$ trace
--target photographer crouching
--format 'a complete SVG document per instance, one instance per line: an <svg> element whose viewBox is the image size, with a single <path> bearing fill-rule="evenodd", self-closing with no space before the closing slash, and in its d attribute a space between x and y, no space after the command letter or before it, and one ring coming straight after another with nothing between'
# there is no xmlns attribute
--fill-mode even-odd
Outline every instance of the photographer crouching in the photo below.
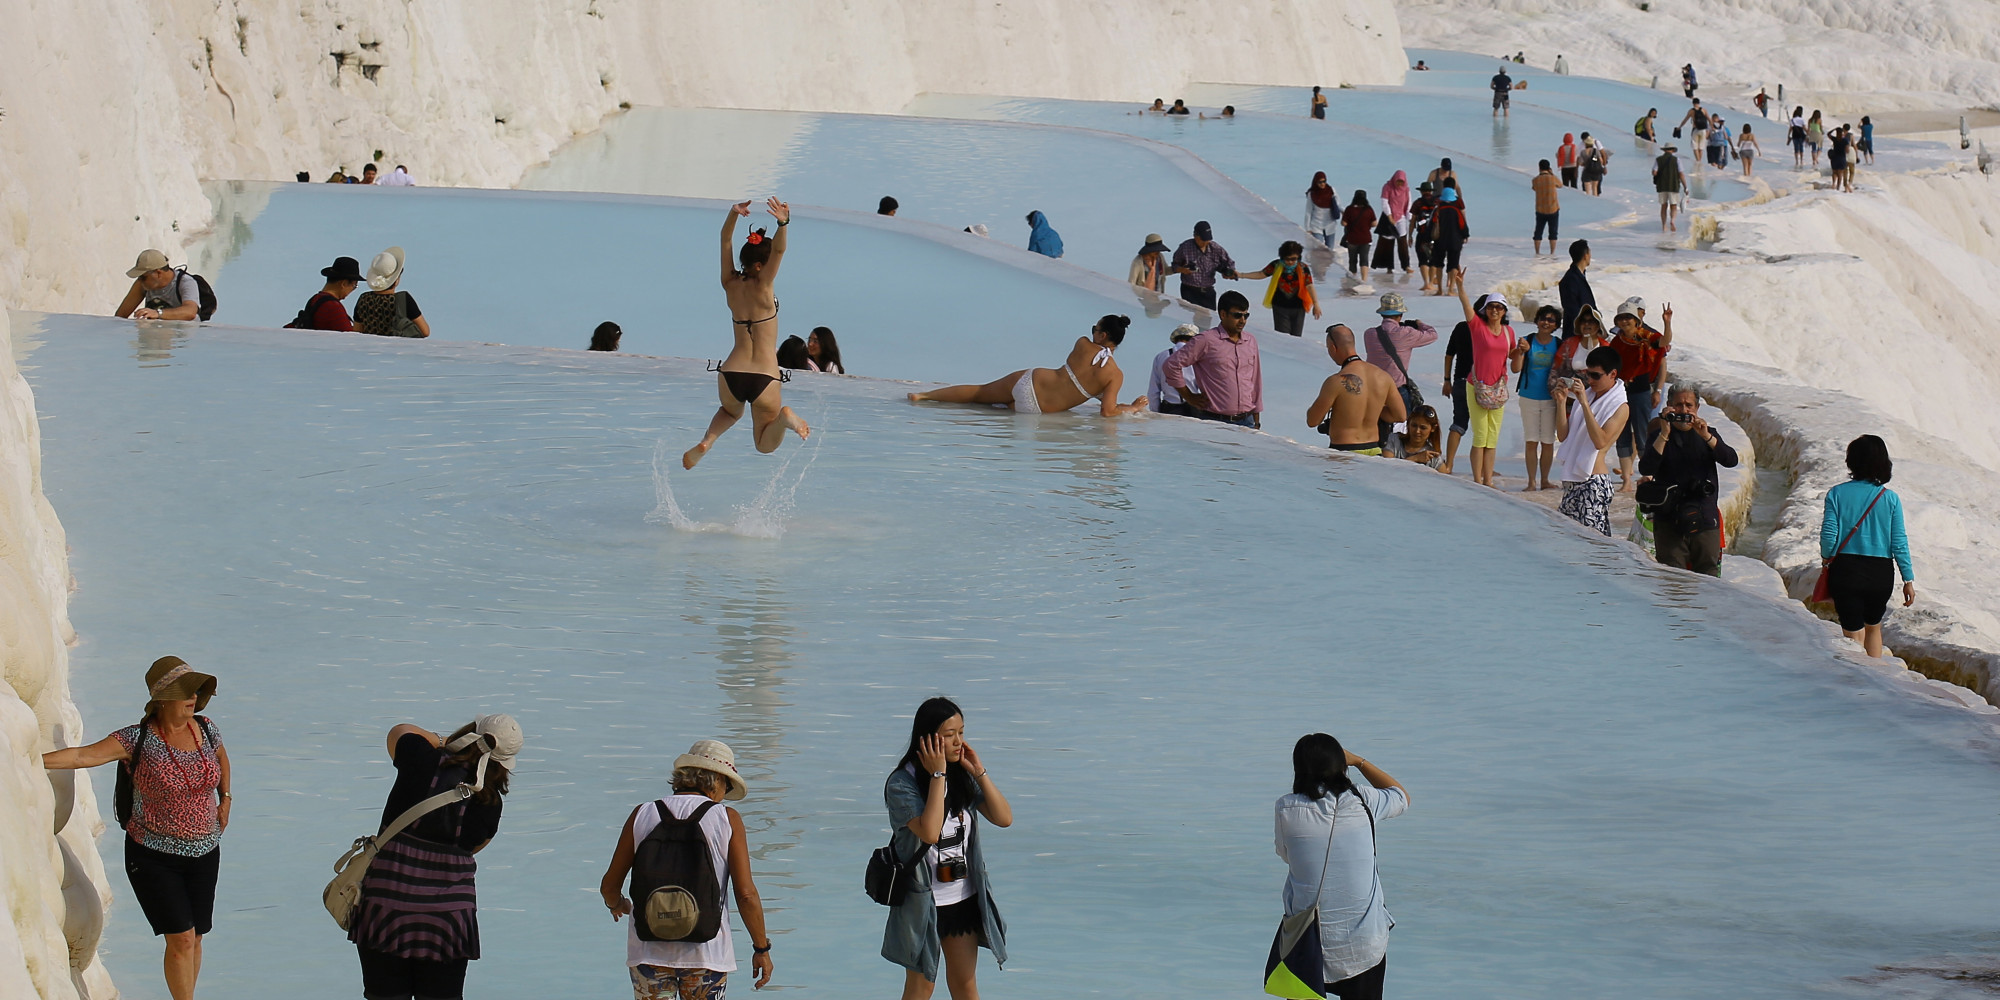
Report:
<svg viewBox="0 0 2000 1000"><path fill-rule="evenodd" d="M1648 478L1638 488L1637 499L1652 517L1657 562L1719 577L1721 554L1721 518L1717 503L1719 467L1737 467L1738 455L1699 414L1699 398L1696 386L1676 382L1660 415L1647 427L1648 441L1637 464L1641 475Z"/></svg>

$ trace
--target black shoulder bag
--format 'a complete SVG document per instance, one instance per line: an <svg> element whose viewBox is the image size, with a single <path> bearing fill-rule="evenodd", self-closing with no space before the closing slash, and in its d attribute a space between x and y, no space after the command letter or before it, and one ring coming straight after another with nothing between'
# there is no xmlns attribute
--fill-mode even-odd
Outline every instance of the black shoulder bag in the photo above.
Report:
<svg viewBox="0 0 2000 1000"><path fill-rule="evenodd" d="M1375 330L1378 342L1393 362L1405 380L1398 390L1406 406L1406 419L1416 413L1418 409L1425 405L1425 400L1414 380L1410 377L1405 364L1382 328L1378 325Z"/></svg>
<svg viewBox="0 0 2000 1000"><path fill-rule="evenodd" d="M893 833L889 844L872 852L866 867L864 886L866 894L876 903L892 907L900 905L906 897L915 876L916 856L906 860L897 857ZM921 848L916 854L922 855Z"/></svg>

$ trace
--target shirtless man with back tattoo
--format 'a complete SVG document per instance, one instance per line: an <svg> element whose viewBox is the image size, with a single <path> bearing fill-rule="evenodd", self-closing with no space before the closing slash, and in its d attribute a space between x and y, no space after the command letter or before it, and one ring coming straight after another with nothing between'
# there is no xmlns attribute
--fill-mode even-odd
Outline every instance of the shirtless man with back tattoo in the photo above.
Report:
<svg viewBox="0 0 2000 1000"><path fill-rule="evenodd" d="M1365 362L1355 349L1355 334L1345 324L1336 324L1327 330L1327 348L1330 357L1342 368L1326 379L1318 396L1307 412L1306 423L1328 434L1331 449L1375 456L1382 455L1381 425L1399 423L1407 419L1406 408L1393 380L1381 368Z"/></svg>

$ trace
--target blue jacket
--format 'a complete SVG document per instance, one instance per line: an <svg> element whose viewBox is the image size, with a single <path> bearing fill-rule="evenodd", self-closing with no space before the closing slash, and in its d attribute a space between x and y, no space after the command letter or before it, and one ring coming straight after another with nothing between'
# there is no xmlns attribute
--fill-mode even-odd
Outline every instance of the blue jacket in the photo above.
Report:
<svg viewBox="0 0 2000 1000"><path fill-rule="evenodd" d="M1064 249L1062 240L1058 233L1050 227L1044 214L1038 210L1030 213L1028 220L1032 228L1027 248L1031 251L1053 258L1059 258L1063 256Z"/></svg>
<svg viewBox="0 0 2000 1000"><path fill-rule="evenodd" d="M1914 581L1914 574L1904 524L1903 510L1897 492L1868 482L1851 480L1831 488L1825 497L1820 546L1822 558L1831 558L1879 490L1882 496L1841 552L1845 554L1890 558L1896 561L1903 580Z"/></svg>

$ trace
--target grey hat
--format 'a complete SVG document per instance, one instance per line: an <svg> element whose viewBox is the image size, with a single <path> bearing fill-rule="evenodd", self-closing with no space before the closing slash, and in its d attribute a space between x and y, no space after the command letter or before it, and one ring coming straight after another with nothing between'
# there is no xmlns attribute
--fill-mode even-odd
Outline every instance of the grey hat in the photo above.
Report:
<svg viewBox="0 0 2000 1000"><path fill-rule="evenodd" d="M169 263L167 256L162 252L156 249L148 249L141 252L138 256L134 266L126 272L126 277L137 278L156 270L168 267Z"/></svg>

